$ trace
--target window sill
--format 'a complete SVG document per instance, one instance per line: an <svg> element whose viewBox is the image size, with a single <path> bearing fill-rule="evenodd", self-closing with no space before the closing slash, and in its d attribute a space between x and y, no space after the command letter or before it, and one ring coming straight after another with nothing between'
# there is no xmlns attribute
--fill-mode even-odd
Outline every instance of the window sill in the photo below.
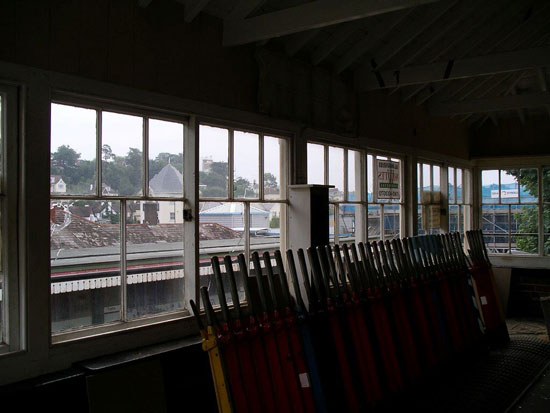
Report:
<svg viewBox="0 0 550 413"><path fill-rule="evenodd" d="M508 268L512 267L519 268L538 268L545 269L549 268L550 264L550 256L528 255L519 256L515 255L490 255L489 257L491 262L494 267L501 267Z"/></svg>
<svg viewBox="0 0 550 413"><path fill-rule="evenodd" d="M96 372L103 369L120 366L129 363L160 355L199 344L202 340L200 336L196 335L191 337L164 343L149 346L135 350L122 352L112 355L104 356L78 363L78 366L88 372Z"/></svg>
<svg viewBox="0 0 550 413"><path fill-rule="evenodd" d="M176 312L155 316L146 317L126 322L116 322L108 324L63 332L62 333L52 334L51 341L52 345L54 345L103 336L114 334L137 329L171 322L181 320L190 316L189 311L179 311Z"/></svg>

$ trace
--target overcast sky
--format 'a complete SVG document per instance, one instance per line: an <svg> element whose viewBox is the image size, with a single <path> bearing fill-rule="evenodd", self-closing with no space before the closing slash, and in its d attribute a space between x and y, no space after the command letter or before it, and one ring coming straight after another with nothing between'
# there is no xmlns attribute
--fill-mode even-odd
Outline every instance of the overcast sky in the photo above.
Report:
<svg viewBox="0 0 550 413"><path fill-rule="evenodd" d="M51 139L51 148L53 153L60 145L67 145L82 155L80 159L89 160L96 159L96 110L79 108L64 105L52 104ZM127 154L130 147L142 150L143 121L141 117L120 114L109 112L103 112L102 117L103 126L102 141L103 145L108 144L116 155L123 156ZM166 152L176 154L183 152L183 125L178 123L149 119L149 134L150 138L149 157L153 160L159 153Z"/></svg>

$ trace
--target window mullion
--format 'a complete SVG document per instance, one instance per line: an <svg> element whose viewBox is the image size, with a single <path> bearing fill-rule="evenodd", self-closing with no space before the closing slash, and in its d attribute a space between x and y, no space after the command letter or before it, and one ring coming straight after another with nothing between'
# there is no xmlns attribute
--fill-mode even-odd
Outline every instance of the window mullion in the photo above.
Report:
<svg viewBox="0 0 550 413"><path fill-rule="evenodd" d="M512 205L508 205L508 254L512 254Z"/></svg>
<svg viewBox="0 0 550 413"><path fill-rule="evenodd" d="M538 255L543 257L544 253L544 219L543 215L544 211L543 192L543 182L542 184L543 177L542 170L542 166L537 167L538 181L538 216ZM519 187L518 192L519 194Z"/></svg>
<svg viewBox="0 0 550 413"><path fill-rule="evenodd" d="M324 151L324 185L328 185L329 183L329 160L330 162L329 155L329 148L327 145L323 145Z"/></svg>
<svg viewBox="0 0 550 413"><path fill-rule="evenodd" d="M97 178L96 187L96 196L101 198L102 194L102 133L102 111L97 109L96 114L96 139L97 143L96 152L96 180Z"/></svg>
<svg viewBox="0 0 550 413"><path fill-rule="evenodd" d="M127 238L126 227L126 200L120 200L120 255L120 277L121 299L121 321L127 321L127 246L126 242Z"/></svg>
<svg viewBox="0 0 550 413"><path fill-rule="evenodd" d="M149 118L144 116L143 120L143 124L142 145L143 149L142 170L142 192L147 198L149 195L149 184L148 186L149 178L149 147L148 143L149 139Z"/></svg>
<svg viewBox="0 0 550 413"><path fill-rule="evenodd" d="M344 193L343 201L349 201L348 188L348 151L345 147L343 153L344 154L343 165L344 189L343 187Z"/></svg>
<svg viewBox="0 0 550 413"><path fill-rule="evenodd" d="M228 172L228 177L229 181L228 186L228 199L233 201L234 197L234 130L229 128L229 149L228 147L229 152L228 157L229 157Z"/></svg>
<svg viewBox="0 0 550 413"><path fill-rule="evenodd" d="M250 203L247 201L243 201L243 217L244 223L243 228L244 234L244 249L245 255L249 261L251 257L250 244L250 217L251 219L250 210Z"/></svg>
<svg viewBox="0 0 550 413"><path fill-rule="evenodd" d="M380 229L380 238L383 242L385 239L384 220L384 206L385 206L382 202L380 205Z"/></svg>
<svg viewBox="0 0 550 413"><path fill-rule="evenodd" d="M259 173L258 192L258 196L260 200L264 200L264 160L265 162L264 155L264 135L260 133L259 138Z"/></svg>
<svg viewBox="0 0 550 413"><path fill-rule="evenodd" d="M334 220L333 224L334 230L334 235L333 233L334 240L334 244L339 244L340 237L339 236L339 204L333 203L335 204L332 204L333 208L333 212ZM329 209L330 207L331 203L330 205L329 203Z"/></svg>

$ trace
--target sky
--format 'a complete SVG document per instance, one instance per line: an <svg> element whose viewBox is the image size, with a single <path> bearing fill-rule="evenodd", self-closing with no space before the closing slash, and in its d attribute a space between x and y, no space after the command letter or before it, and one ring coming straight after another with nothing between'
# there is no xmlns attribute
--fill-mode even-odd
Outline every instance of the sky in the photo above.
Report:
<svg viewBox="0 0 550 413"><path fill-rule="evenodd" d="M92 109L79 108L65 105L52 104L51 139L51 148L54 152L60 145L67 145L82 155L80 159L87 160L96 159L96 111ZM104 111L102 115L103 128L102 143L110 145L113 153L119 156L125 156L131 147L143 150L142 145L143 121L141 117L126 115ZM161 152L178 153L183 153L183 135L184 131L183 124L153 119L149 119L149 132L150 142L149 155L152 160Z"/></svg>

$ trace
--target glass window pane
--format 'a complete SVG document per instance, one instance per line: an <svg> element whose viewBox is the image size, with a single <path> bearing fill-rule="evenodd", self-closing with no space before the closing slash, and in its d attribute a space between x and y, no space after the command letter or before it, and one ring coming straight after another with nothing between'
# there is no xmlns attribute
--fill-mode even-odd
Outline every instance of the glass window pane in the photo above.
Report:
<svg viewBox="0 0 550 413"><path fill-rule="evenodd" d="M334 200L344 200L344 150L340 148L329 146L329 185L334 185L334 188L329 188L329 199Z"/></svg>
<svg viewBox="0 0 550 413"><path fill-rule="evenodd" d="M356 223L357 215L360 211L361 206L352 204L339 204L339 220L338 218L339 225L339 243L352 243L356 242L355 234L356 232Z"/></svg>
<svg viewBox="0 0 550 413"><path fill-rule="evenodd" d="M278 203L254 203L250 205L250 246L251 252L255 250L261 255L266 251L274 251L280 248L280 225L281 209L285 205ZM273 261L272 266L276 263Z"/></svg>
<svg viewBox="0 0 550 413"><path fill-rule="evenodd" d="M489 254L504 254L509 253L510 249L509 238L507 235L497 234L488 234L484 233L484 240Z"/></svg>
<svg viewBox="0 0 550 413"><path fill-rule="evenodd" d="M538 254L538 235L517 235L511 237L511 254L519 255L532 254Z"/></svg>
<svg viewBox="0 0 550 413"><path fill-rule="evenodd" d="M458 203L462 203L464 202L463 189L463 170L458 168L456 170L456 198L457 198L456 202Z"/></svg>
<svg viewBox="0 0 550 413"><path fill-rule="evenodd" d="M143 125L143 118L131 115L108 112L102 112L102 149L103 153L102 166L102 195L109 195L129 196L142 194L142 179L143 169L142 165Z"/></svg>
<svg viewBox="0 0 550 413"><path fill-rule="evenodd" d="M534 168L528 169L521 169L518 177L519 183L519 190L521 201L521 203L534 203L538 202L538 170Z"/></svg>
<svg viewBox="0 0 550 413"><path fill-rule="evenodd" d="M449 167L448 170L448 202L451 203L455 203L455 199L454 195L455 191L455 175L454 177L455 170L453 167Z"/></svg>
<svg viewBox="0 0 550 413"><path fill-rule="evenodd" d="M519 174L519 170L501 170L500 173L501 180L500 189L501 203L519 203L519 198L518 183L517 178Z"/></svg>
<svg viewBox="0 0 550 413"><path fill-rule="evenodd" d="M538 207L535 205L511 205L511 225L510 232L514 233L518 233L529 234L527 233L538 234Z"/></svg>
<svg viewBox="0 0 550 413"><path fill-rule="evenodd" d="M380 225L380 209L381 209L380 205L374 205L370 204L372 205L368 205L367 217L368 223L368 241L377 240L381 238Z"/></svg>
<svg viewBox="0 0 550 413"><path fill-rule="evenodd" d="M542 169L543 183L542 181L543 187L543 201L546 202L550 202L550 168L547 167Z"/></svg>
<svg viewBox="0 0 550 413"><path fill-rule="evenodd" d="M96 124L96 110L58 104L51 104L51 135L50 190L51 194L73 194L82 195L94 193L97 179L96 166L97 133Z"/></svg>
<svg viewBox="0 0 550 413"><path fill-rule="evenodd" d="M347 164L348 172L347 170L348 190L348 201L357 201L361 200L360 186L356 185L360 182L360 170L357 168L360 164L360 159L361 153L353 150L347 150Z"/></svg>
<svg viewBox="0 0 550 413"><path fill-rule="evenodd" d="M228 187L229 172L228 168L229 150L229 131L226 129L208 126L204 125L200 125L199 132L200 137L199 150L199 196L202 198L228 198Z"/></svg>
<svg viewBox="0 0 550 413"><path fill-rule="evenodd" d="M422 173L423 169L422 168L422 164L418 163L417 164L417 202L420 204L422 201L422 197L421 199L422 193Z"/></svg>
<svg viewBox="0 0 550 413"><path fill-rule="evenodd" d="M440 169L442 169L438 166L434 165L433 168L433 191L438 192L440 191L440 182L441 174Z"/></svg>
<svg viewBox="0 0 550 413"><path fill-rule="evenodd" d="M119 320L121 315L120 288L120 203L114 200L107 201L56 200L50 202L50 258L51 280L51 329L54 334L71 329L98 325Z"/></svg>
<svg viewBox="0 0 550 413"><path fill-rule="evenodd" d="M211 265L211 256L223 257L229 254L235 261L238 254L245 252L244 220L244 204L239 202L201 202L199 205L199 255L200 286L207 286L211 295L211 299L214 304L218 303L216 283Z"/></svg>
<svg viewBox="0 0 550 413"><path fill-rule="evenodd" d="M367 201L372 203L373 199L374 184L373 171L373 156L371 155L367 155Z"/></svg>
<svg viewBox="0 0 550 413"><path fill-rule="evenodd" d="M427 164L422 164L422 191L420 195L422 204L428 204L432 202L431 191L432 191L431 166Z"/></svg>
<svg viewBox="0 0 550 413"><path fill-rule="evenodd" d="M484 233L491 234L505 234L509 233L509 228L508 205L482 205L482 229Z"/></svg>
<svg viewBox="0 0 550 413"><path fill-rule="evenodd" d="M285 143L284 139L274 137L264 136L264 199L281 199L281 168L284 167L283 150Z"/></svg>
<svg viewBox="0 0 550 413"><path fill-rule="evenodd" d="M384 205L384 238L386 239L399 238L400 234L400 206L396 205Z"/></svg>
<svg viewBox="0 0 550 413"><path fill-rule="evenodd" d="M235 198L248 198L257 199L259 196L259 135L253 133L238 131L234 131L234 186L233 190Z"/></svg>
<svg viewBox="0 0 550 413"><path fill-rule="evenodd" d="M184 244L183 213L184 203L180 201L136 201L127 203L127 224L126 228L127 250L127 318L131 319L159 313L183 309L183 291L184 287L183 254Z"/></svg>
<svg viewBox="0 0 550 413"><path fill-rule="evenodd" d="M324 184L324 163L325 165L324 156L324 146L322 145L307 143L307 157L308 179L308 184Z"/></svg>
<svg viewBox="0 0 550 413"><path fill-rule="evenodd" d="M420 205L418 205L417 210L417 234L419 235L423 235L427 232L424 229L422 213L422 206Z"/></svg>
<svg viewBox="0 0 550 413"><path fill-rule="evenodd" d="M149 119L149 186L150 196L159 197L183 197L183 156L184 134L184 125L180 123L166 121L153 119Z"/></svg>
<svg viewBox="0 0 550 413"><path fill-rule="evenodd" d="M329 204L329 242L330 244L334 244L335 240L335 204Z"/></svg>
<svg viewBox="0 0 550 413"><path fill-rule="evenodd" d="M544 237L544 255L550 255L550 236L546 235Z"/></svg>
<svg viewBox="0 0 550 413"><path fill-rule="evenodd" d="M545 204L543 207L543 229L544 233L550 233L550 205Z"/></svg>
<svg viewBox="0 0 550 413"><path fill-rule="evenodd" d="M459 230L459 206L457 205L449 205L449 218L448 216L449 224L449 232L455 232Z"/></svg>
<svg viewBox="0 0 550 413"><path fill-rule="evenodd" d="M499 170L482 170L482 203L486 204L491 203L499 203Z"/></svg>

